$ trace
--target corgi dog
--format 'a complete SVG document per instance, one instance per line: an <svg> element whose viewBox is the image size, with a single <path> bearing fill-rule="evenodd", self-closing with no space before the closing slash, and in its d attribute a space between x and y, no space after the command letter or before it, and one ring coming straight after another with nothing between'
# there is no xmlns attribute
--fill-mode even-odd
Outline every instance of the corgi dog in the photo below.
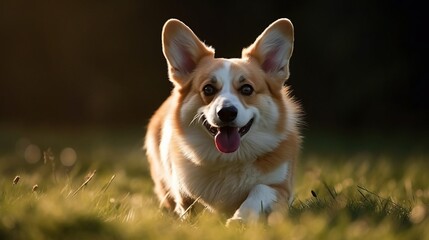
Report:
<svg viewBox="0 0 429 240"><path fill-rule="evenodd" d="M285 83L289 76L289 62L293 51L294 35L293 24L287 19L280 19L268 26L253 44L243 50L241 58L215 58L214 49L204 44L187 25L176 19L170 19L165 24L162 31L162 50L167 61L169 78L174 86L171 94L155 113L148 124L145 140L145 148L156 193L163 207L173 210L181 218L188 216L187 209L195 202L199 202L208 209L222 214L228 218L227 224L231 222L254 222L274 211L283 211L292 200L294 176L294 171L301 144L299 125L300 108L290 95Z"/></svg>

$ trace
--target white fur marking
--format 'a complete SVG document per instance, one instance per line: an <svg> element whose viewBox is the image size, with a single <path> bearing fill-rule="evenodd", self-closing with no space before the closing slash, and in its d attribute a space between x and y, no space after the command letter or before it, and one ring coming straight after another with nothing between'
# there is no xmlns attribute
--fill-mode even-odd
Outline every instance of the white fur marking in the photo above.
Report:
<svg viewBox="0 0 429 240"><path fill-rule="evenodd" d="M264 184L275 184L283 182L287 177L289 172L289 166L288 162L286 162L282 164L277 168L273 171L263 176L261 179Z"/></svg>
<svg viewBox="0 0 429 240"><path fill-rule="evenodd" d="M234 122L236 126L241 127L245 126L250 120L254 115L253 110L245 108L236 94L233 88L233 77L231 74L231 62L226 60L225 60L222 68L219 69L214 73L216 77L222 84L222 88L217 98L211 103L209 107L205 109L204 114L206 115L207 119L211 125L219 125L220 121L217 116L217 112L222 108L226 106L235 106L238 111L237 117Z"/></svg>
<svg viewBox="0 0 429 240"><path fill-rule="evenodd" d="M241 220L248 222L255 222L258 220L261 213L266 213L271 211L272 205L277 199L277 192L272 188L266 185L258 184L250 191L249 195L245 201L244 201L231 219L234 220L234 219Z"/></svg>
<svg viewBox="0 0 429 240"><path fill-rule="evenodd" d="M232 78L231 73L231 62L227 61L225 61L222 68L221 68L215 72L216 77L223 83L221 94L227 93L231 93Z"/></svg>

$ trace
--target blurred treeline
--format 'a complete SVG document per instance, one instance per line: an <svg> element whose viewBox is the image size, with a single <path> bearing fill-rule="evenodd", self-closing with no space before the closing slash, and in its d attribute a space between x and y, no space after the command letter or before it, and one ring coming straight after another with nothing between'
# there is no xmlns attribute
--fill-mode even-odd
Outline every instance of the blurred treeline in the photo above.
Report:
<svg viewBox="0 0 429 240"><path fill-rule="evenodd" d="M171 86L167 79L166 64L162 54L160 38L162 25L169 18L178 18L188 24L206 44L214 46L218 57L239 57L242 48L247 46L273 21L281 17L288 17L294 22L296 39L289 83L293 88L295 97L302 103L308 128L355 129L427 129L429 105L428 42L428 17L422 2L401 0L383 1L366 0L354 1L331 0L327 1L182 1L108 0L44 1L0 0L0 123L31 126L96 125L112 126L119 125L145 125L150 115L169 93Z"/></svg>

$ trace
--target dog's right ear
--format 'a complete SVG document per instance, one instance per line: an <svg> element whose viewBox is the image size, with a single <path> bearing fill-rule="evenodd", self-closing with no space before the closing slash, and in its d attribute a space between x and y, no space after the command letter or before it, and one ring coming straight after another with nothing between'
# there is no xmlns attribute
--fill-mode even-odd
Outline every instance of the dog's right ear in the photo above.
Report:
<svg viewBox="0 0 429 240"><path fill-rule="evenodd" d="M203 43L198 38L192 31L190 28L180 21L176 19L170 19L164 25L162 33L162 40L163 52L168 64L169 70L169 75L170 79L173 83L181 85L185 83L188 78L190 73L192 73L201 59L206 56L214 56L214 50Z"/></svg>
<svg viewBox="0 0 429 240"><path fill-rule="evenodd" d="M276 78L280 84L284 84L284 82L289 76L289 62L293 51L294 39L294 29L290 19L283 18L274 22L269 26L265 30L255 41L251 46L243 50L242 55L243 58L252 58L257 60L262 70L271 76Z"/></svg>

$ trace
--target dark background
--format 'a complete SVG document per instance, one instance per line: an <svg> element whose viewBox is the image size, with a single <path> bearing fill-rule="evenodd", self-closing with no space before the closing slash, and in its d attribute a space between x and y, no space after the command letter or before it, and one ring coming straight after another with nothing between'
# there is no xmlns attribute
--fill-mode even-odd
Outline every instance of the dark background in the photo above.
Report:
<svg viewBox="0 0 429 240"><path fill-rule="evenodd" d="M282 17L290 18L295 25L295 48L291 63L291 77L289 81L295 96L302 104L305 111L306 129L326 129L332 131L352 130L361 131L401 131L420 132L428 130L429 88L428 59L428 21L423 3L403 0L381 1L368 0L354 1L186 1L125 1L121 0L39 1L0 0L0 124L19 126L50 126L54 127L73 126L144 126L153 112L168 95L171 87L167 77L167 68L161 49L161 29L166 20L173 17L184 21L207 44L215 47L217 57L239 57L243 47L250 45L261 32L273 21Z"/></svg>

